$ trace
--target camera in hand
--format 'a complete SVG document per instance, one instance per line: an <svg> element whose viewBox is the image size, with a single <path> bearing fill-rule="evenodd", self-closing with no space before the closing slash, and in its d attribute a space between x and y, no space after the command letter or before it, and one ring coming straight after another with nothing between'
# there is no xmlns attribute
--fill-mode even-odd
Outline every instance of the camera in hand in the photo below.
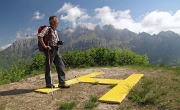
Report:
<svg viewBox="0 0 180 110"><path fill-rule="evenodd" d="M58 40L57 45L63 45L64 42L60 41L59 42Z"/></svg>

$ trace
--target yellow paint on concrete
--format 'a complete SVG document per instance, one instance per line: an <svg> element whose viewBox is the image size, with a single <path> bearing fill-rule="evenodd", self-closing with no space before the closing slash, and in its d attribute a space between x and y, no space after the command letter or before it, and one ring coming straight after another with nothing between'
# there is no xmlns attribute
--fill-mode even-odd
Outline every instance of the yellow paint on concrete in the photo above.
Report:
<svg viewBox="0 0 180 110"><path fill-rule="evenodd" d="M117 84L123 81L123 80L112 79L108 79L96 78L92 78L85 77L85 78L80 80L83 82L88 83L92 83L105 84L111 84L109 85L113 84Z"/></svg>
<svg viewBox="0 0 180 110"><path fill-rule="evenodd" d="M56 91L60 89L58 88L52 88L54 89L48 88L43 88L35 90L35 92L47 93L51 93L52 91Z"/></svg>
<svg viewBox="0 0 180 110"><path fill-rule="evenodd" d="M116 86L100 98L98 100L103 102L112 103L121 103L122 101L126 96L134 85L140 80L143 75L144 74L132 74L132 75L128 77L128 78L121 82Z"/></svg>
<svg viewBox="0 0 180 110"><path fill-rule="evenodd" d="M50 92L59 90L61 88L58 88L58 84L54 84L55 87L57 87L52 89L50 88L45 88L47 87L43 88L41 88L34 91L36 92L46 93L50 93ZM67 79L66 84L70 85L78 83L78 81L75 77L74 79L68 80Z"/></svg>
<svg viewBox="0 0 180 110"><path fill-rule="evenodd" d="M83 80L87 78L87 79L90 78L94 77L98 75L102 74L102 72L92 72L92 73L78 77L79 80Z"/></svg>
<svg viewBox="0 0 180 110"><path fill-rule="evenodd" d="M107 84L118 84L113 88L100 98L98 100L102 102L111 103L121 103L122 101L126 96L132 88L141 78L142 76L143 78L143 74L133 74L124 80L116 79L108 79L96 78L92 78L98 75L102 74L102 72L94 72L92 73L69 80L66 81L67 84L70 85L78 83L79 81L81 82L90 83ZM35 90L36 92L49 93L53 91L59 90L61 88L55 88L53 90L50 88L43 88ZM59 85L57 84L55 84L56 87Z"/></svg>
<svg viewBox="0 0 180 110"><path fill-rule="evenodd" d="M92 72L92 73L79 77L76 79L76 78L69 80L66 81L66 84L71 85L78 83L79 81L82 82L81 80L84 79L97 76L98 75L103 73L101 72ZM59 90L61 88L57 88L58 86L58 84L54 84L55 87L57 87L52 89L50 88L45 88L47 87L43 88L42 88L35 90L35 92L46 93L50 93L50 92Z"/></svg>

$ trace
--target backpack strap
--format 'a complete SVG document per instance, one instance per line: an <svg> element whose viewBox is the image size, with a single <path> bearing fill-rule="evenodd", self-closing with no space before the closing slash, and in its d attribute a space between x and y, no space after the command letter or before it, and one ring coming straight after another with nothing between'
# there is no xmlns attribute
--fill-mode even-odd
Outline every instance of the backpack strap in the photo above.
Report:
<svg viewBox="0 0 180 110"><path fill-rule="evenodd" d="M46 35L45 42L48 44L45 44L49 46L49 42L51 35L51 33L52 31L50 26L47 27L49 27L47 37Z"/></svg>

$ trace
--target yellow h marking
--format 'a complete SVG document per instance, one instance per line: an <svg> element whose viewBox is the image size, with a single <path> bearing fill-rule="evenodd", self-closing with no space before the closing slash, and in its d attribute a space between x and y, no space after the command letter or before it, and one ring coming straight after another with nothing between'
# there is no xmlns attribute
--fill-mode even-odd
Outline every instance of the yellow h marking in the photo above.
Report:
<svg viewBox="0 0 180 110"><path fill-rule="evenodd" d="M133 74L126 79L121 82L116 86L100 98L99 97L99 101L113 103L121 103L122 101L126 96L135 84L140 80L143 75L144 74Z"/></svg>
<svg viewBox="0 0 180 110"><path fill-rule="evenodd" d="M109 91L104 95L98 99L98 100L102 102L115 103L121 103L122 101L126 96L132 88L141 78L142 76L143 78L143 74L133 74L124 80L112 79L92 78L100 74L102 74L102 72L94 72L89 74L88 74L77 78L66 81L67 84L70 85L78 83L78 81L83 82L90 83L107 84L117 84L114 88ZM47 93L52 92L51 88L44 88L35 90L37 92ZM59 88L58 88L54 88L53 91L59 90ZM56 87L59 85L57 84L55 84Z"/></svg>

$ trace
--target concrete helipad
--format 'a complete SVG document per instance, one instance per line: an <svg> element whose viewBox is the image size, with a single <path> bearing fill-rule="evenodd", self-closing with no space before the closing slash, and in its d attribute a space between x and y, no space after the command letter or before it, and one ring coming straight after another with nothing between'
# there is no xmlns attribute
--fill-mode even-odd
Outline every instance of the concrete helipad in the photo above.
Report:
<svg viewBox="0 0 180 110"><path fill-rule="evenodd" d="M117 80L119 79L110 79L94 78L94 77L98 75L102 74L102 72L94 72L92 73L69 80L68 80L65 82L69 85L75 84L80 82L89 83L106 84L118 84L114 87L104 95L98 99L98 100L102 102L113 103L121 103L123 99L124 99L131 89L141 78L142 76L143 78L143 74L133 74L131 75L127 78L123 80L121 79ZM48 88L41 88L34 91L44 93L49 93L53 91L59 90L61 88L53 88L54 89ZM56 87L58 86L58 84L54 84L55 86Z"/></svg>

